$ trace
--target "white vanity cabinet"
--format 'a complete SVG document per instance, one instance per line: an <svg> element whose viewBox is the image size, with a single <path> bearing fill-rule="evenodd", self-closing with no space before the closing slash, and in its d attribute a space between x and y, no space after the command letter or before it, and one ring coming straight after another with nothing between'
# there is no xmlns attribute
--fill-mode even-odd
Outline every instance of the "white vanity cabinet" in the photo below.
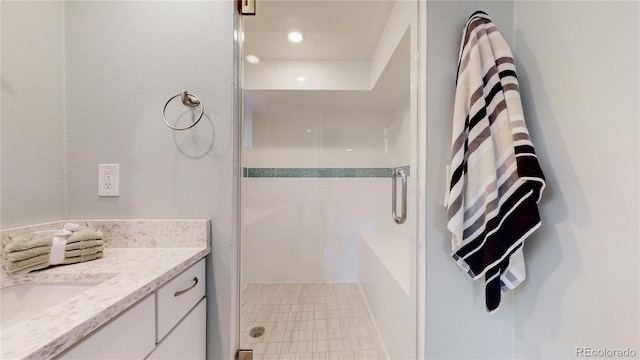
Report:
<svg viewBox="0 0 640 360"><path fill-rule="evenodd" d="M155 294L150 295L122 313L86 337L63 352L57 359L70 360L105 359L142 359L156 347L154 334L155 328Z"/></svg>
<svg viewBox="0 0 640 360"><path fill-rule="evenodd" d="M79 359L85 360L90 359L182 359L206 359L206 307L205 288L205 263L203 259L159 288L154 292L101 327L65 351L56 358L60 360Z"/></svg>

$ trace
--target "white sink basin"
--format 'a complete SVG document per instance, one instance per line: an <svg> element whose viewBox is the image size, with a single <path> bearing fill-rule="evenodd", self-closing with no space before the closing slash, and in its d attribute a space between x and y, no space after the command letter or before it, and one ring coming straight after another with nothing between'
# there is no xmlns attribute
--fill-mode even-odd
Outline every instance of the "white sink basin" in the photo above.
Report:
<svg viewBox="0 0 640 360"><path fill-rule="evenodd" d="M28 319L75 296L99 284L94 282L92 283L35 283L15 285L0 289L0 305L1 309L0 318L0 327L4 330L20 322Z"/></svg>

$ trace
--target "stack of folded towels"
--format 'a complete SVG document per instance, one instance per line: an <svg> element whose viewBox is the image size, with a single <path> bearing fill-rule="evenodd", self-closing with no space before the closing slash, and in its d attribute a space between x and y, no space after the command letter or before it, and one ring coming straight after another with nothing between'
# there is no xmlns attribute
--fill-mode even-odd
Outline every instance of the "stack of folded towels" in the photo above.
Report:
<svg viewBox="0 0 640 360"><path fill-rule="evenodd" d="M102 241L103 235L101 231L71 223L67 223L62 230L56 230L42 231L11 237L4 249L4 256L6 260L6 270L12 275L25 273L46 268L52 265L63 265L84 262L101 258L104 250Z"/></svg>

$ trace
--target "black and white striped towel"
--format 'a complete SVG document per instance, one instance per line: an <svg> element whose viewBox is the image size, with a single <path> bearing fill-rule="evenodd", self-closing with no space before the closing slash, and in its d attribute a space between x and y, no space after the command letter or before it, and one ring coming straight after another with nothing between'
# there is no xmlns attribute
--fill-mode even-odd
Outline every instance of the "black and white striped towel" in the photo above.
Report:
<svg viewBox="0 0 640 360"><path fill-rule="evenodd" d="M517 287L526 277L522 249L524 240L541 225L537 205L545 185L544 176L539 165L524 119L513 57L508 45L486 13L478 11L471 16L464 30L459 59L453 123L451 171L447 201L448 215L448 228L452 233L452 257L474 280L484 276L487 311L492 312L499 307L502 292Z"/></svg>

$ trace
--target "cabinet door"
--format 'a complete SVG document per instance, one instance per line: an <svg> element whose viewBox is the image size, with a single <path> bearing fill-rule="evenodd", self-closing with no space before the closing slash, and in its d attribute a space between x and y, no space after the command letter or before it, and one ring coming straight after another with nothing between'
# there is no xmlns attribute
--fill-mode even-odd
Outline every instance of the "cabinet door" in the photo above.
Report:
<svg viewBox="0 0 640 360"><path fill-rule="evenodd" d="M164 359L197 360L205 359L206 355L206 298L203 298L168 334L157 346L155 350L150 355L146 360L157 360Z"/></svg>
<svg viewBox="0 0 640 360"><path fill-rule="evenodd" d="M61 360L78 359L82 360L91 359L141 359L151 352L155 345L155 296L152 294L93 332L81 341L68 349L55 359Z"/></svg>

